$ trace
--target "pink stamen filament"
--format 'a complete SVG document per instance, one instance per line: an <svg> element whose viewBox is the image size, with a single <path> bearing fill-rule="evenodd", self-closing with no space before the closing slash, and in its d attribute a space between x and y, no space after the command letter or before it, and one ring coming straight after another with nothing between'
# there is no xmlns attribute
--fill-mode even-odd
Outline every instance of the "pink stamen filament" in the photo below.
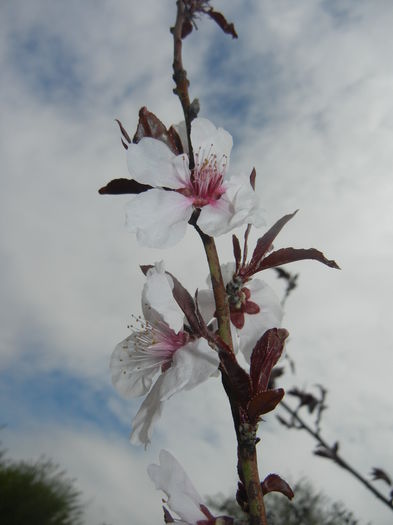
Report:
<svg viewBox="0 0 393 525"><path fill-rule="evenodd" d="M200 160L200 156L201 151L195 153L195 167L190 178L186 183L185 187L178 190L178 191L192 200L194 207L199 208L209 204L213 204L227 191L223 185L223 179L227 161L225 156L219 164L217 161L217 156L212 151L212 145L210 149Z"/></svg>

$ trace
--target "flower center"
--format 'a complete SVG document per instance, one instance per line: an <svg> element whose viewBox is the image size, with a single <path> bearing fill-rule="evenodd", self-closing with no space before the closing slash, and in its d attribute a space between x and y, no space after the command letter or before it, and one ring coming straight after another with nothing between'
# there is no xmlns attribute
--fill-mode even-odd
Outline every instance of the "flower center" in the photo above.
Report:
<svg viewBox="0 0 393 525"><path fill-rule="evenodd" d="M201 208L207 205L214 205L226 191L223 183L223 179L227 163L227 157L225 156L218 162L217 157L212 151L213 144L207 154L200 150L194 154L195 162L195 167L190 178L185 187L179 190L183 195L191 198L195 208Z"/></svg>
<svg viewBox="0 0 393 525"><path fill-rule="evenodd" d="M180 331L177 334L163 321L158 322L153 325L147 321L137 318L140 329L134 331L134 352L133 359L138 362L137 367L143 369L160 366L163 372L170 368L173 356L177 350L186 345L189 340L189 336L186 332Z"/></svg>

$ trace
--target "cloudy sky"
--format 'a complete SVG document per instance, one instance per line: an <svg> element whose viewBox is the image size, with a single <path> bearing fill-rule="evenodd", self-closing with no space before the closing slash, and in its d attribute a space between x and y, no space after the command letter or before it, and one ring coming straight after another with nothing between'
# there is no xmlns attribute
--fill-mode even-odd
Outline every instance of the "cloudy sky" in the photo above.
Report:
<svg viewBox="0 0 393 525"><path fill-rule="evenodd" d="M1 201L0 210L1 296L0 366L1 442L12 458L36 459L44 455L60 463L76 481L88 503L86 525L114 525L162 523L160 498L146 474L146 465L157 461L159 449L168 448L179 459L202 494L235 493L235 444L228 406L219 381L212 379L202 388L169 400L147 451L129 444L130 423L139 403L122 400L111 386L108 364L113 346L127 335L131 314L140 314L140 294L144 279L137 266L164 259L167 266L191 291L203 287L207 272L202 247L191 229L178 247L168 250L141 249L124 227L124 207L128 196L99 196L96 190L112 178L127 176L125 155L114 119L118 117L133 134L139 108L145 105L169 125L183 118L171 81L172 42L169 28L175 17L175 0L68 0L2 0L0 10L1 118L0 123ZM222 0L213 4L237 25L238 41L224 34L206 18L185 42L184 61L191 83L191 97L200 97L201 113L233 134L235 144L230 169L249 173L254 165L257 171L257 187L270 223L299 207L300 211L282 233L275 246L317 247L340 263L341 273L311 262L296 263L291 269L300 273L299 287L287 301L284 325L291 333L287 351L296 362L296 376L288 374L282 384L310 387L320 382L329 388L328 407L322 427L329 442L340 441L343 455L366 476L374 465L393 473L391 372L393 363L391 276L393 264L393 61L393 6L391 1L303 0ZM340 499L360 517L377 525L391 523L392 514L356 481L325 460L312 456L313 442L307 436L280 428L271 414L261 428L261 475L274 471L294 481L305 475L334 499ZM230 237L217 241L223 261L230 260ZM272 272L265 277L280 295L284 289Z"/></svg>

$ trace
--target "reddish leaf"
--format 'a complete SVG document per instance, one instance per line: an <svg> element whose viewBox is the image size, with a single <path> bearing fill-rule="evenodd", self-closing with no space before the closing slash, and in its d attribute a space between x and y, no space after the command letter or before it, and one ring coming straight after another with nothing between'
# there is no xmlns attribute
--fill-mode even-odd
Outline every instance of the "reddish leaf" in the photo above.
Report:
<svg viewBox="0 0 393 525"><path fill-rule="evenodd" d="M173 153L177 155L183 152L180 138L174 128L168 131L165 126L152 112L148 111L146 107L142 107L139 112L139 119L137 129L133 139L133 143L137 143L144 137L150 137L161 141L166 144Z"/></svg>
<svg viewBox="0 0 393 525"><path fill-rule="evenodd" d="M181 34L181 38L183 39L191 33L193 29L193 27L192 23L188 20L184 20L182 25Z"/></svg>
<svg viewBox="0 0 393 525"><path fill-rule="evenodd" d="M149 185L142 184L132 179L119 178L111 181L105 186L98 190L99 194L110 194L114 195L121 194L138 194L146 191L153 188Z"/></svg>
<svg viewBox="0 0 393 525"><path fill-rule="evenodd" d="M234 38L238 38L238 36L235 30L234 25L233 23L228 23L224 16L220 13L213 10L213 8L210 8L206 13L215 21L226 34L230 34Z"/></svg>
<svg viewBox="0 0 393 525"><path fill-rule="evenodd" d="M285 225L297 212L297 209L294 213L286 215L280 219L258 240L251 259L249 263L246 268L246 272L249 277L258 270L259 272L258 267L263 259L270 248L274 240Z"/></svg>
<svg viewBox="0 0 393 525"><path fill-rule="evenodd" d="M141 270L144 275L146 276L149 269L153 268L153 265L140 265Z"/></svg>
<svg viewBox="0 0 393 525"><path fill-rule="evenodd" d="M172 293L174 298L186 317L190 327L195 335L201 335L201 329L196 311L196 306L194 300L190 294L183 286L170 272L165 272L173 279L174 287ZM145 276L149 270L154 266L152 265L141 265L140 267Z"/></svg>
<svg viewBox="0 0 393 525"><path fill-rule="evenodd" d="M255 167L254 167L250 175L250 184L252 187L255 192L256 173Z"/></svg>
<svg viewBox="0 0 393 525"><path fill-rule="evenodd" d="M373 468L371 474L373 482L374 481L378 480L382 480L386 482L388 485L392 485L392 483L391 479L387 473L382 469L378 468Z"/></svg>
<svg viewBox="0 0 393 525"><path fill-rule="evenodd" d="M258 266L256 271L260 271L266 269L301 260L316 260L332 268L341 269L334 260L328 260L323 254L323 253L313 248L307 249L296 249L291 247L289 248L284 248L273 252L261 261Z"/></svg>
<svg viewBox="0 0 393 525"><path fill-rule="evenodd" d="M231 352L220 350L219 354L222 365L222 372L226 377L226 387L229 391L227 393L231 400L236 400L240 406L246 408L251 396L251 382L250 377L246 371L239 365L234 354Z"/></svg>
<svg viewBox="0 0 393 525"><path fill-rule="evenodd" d="M182 143L179 135L174 126L171 126L168 131L169 138L173 146L171 149L176 155L178 155L184 152Z"/></svg>
<svg viewBox="0 0 393 525"><path fill-rule="evenodd" d="M164 522L167 523L174 523L175 521L171 515L168 509L166 509L163 505L164 517Z"/></svg>
<svg viewBox="0 0 393 525"><path fill-rule="evenodd" d="M273 368L270 376L268 387L268 389L272 389L275 388L275 383L276 379L284 374L284 367L280 366L277 366Z"/></svg>
<svg viewBox="0 0 393 525"><path fill-rule="evenodd" d="M214 517L206 506L202 504L199 505L201 506L199 506L202 513L210 520L215 519ZM214 524L214 521L213 522Z"/></svg>
<svg viewBox="0 0 393 525"><path fill-rule="evenodd" d="M123 126L120 120L119 119L115 119L115 120L118 124L120 128L120 130L124 138L129 145L131 142L131 140L128 133ZM123 141L123 144L127 150L127 148L126 143L125 145Z"/></svg>
<svg viewBox="0 0 393 525"><path fill-rule="evenodd" d="M252 352L250 364L250 372L254 394L258 394L263 391L267 390L268 385L271 372L273 367L277 362L283 350L285 341L289 334L287 330L274 328L266 331L256 344Z"/></svg>
<svg viewBox="0 0 393 525"><path fill-rule="evenodd" d="M241 256L241 249L239 240L236 235L232 235L233 250L236 266L236 273L240 266Z"/></svg>
<svg viewBox="0 0 393 525"><path fill-rule="evenodd" d="M277 389L264 391L259 393L253 397L250 401L248 405L248 412L249 418L251 422L257 422L259 416L265 414L274 410L279 403L282 399L284 395L284 389L279 388Z"/></svg>
<svg viewBox="0 0 393 525"><path fill-rule="evenodd" d="M252 224L248 224L244 234L244 238L243 255L242 266L244 267L246 264L246 262L248 254L248 239Z"/></svg>
<svg viewBox="0 0 393 525"><path fill-rule="evenodd" d="M196 308L195 303L191 295L175 277L171 273L167 272L172 278L174 283L174 287L172 291L174 297L179 306L185 315L192 330L194 334L200 335L201 329L200 331L199 321L196 312Z"/></svg>
<svg viewBox="0 0 393 525"><path fill-rule="evenodd" d="M290 500L295 496L289 484L278 475L276 474L269 474L261 484L262 490L264 495L270 492L279 492L286 496Z"/></svg>

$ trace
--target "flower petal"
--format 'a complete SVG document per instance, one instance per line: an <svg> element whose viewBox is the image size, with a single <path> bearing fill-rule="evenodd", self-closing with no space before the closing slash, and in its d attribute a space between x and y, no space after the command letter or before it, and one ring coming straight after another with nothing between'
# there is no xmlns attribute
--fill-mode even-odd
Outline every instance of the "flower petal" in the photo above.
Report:
<svg viewBox="0 0 393 525"><path fill-rule="evenodd" d="M177 172L174 168L172 162L175 156L167 146L161 141L148 137L144 137L136 144L132 143L128 145L127 156L128 169L134 179L143 184L147 184L156 187L165 187L175 189L179 187Z"/></svg>
<svg viewBox="0 0 393 525"><path fill-rule="evenodd" d="M240 176L232 177L226 184L226 192L218 199L214 205L207 205L202 208L198 221L198 225L203 232L211 236L218 236L226 233L241 225L251 223L258 227L265 223L264 219L263 212L259 207L259 200L251 186L247 177Z"/></svg>
<svg viewBox="0 0 393 525"><path fill-rule="evenodd" d="M279 300L273 289L260 279L253 279L247 285L251 292L251 300L257 304L260 308L259 313L251 315L245 314L245 321L244 326L238 333L240 340L240 348L249 363L252 351L256 343L268 329L280 327L283 315L283 311Z"/></svg>
<svg viewBox="0 0 393 525"><path fill-rule="evenodd" d="M144 246L159 248L169 247L175 245L185 234L187 223L191 216L193 210L187 198L177 192L167 191L159 189L153 189L135 196L131 199L127 205L126 210L126 225L130 231L136 233L139 243Z"/></svg>
<svg viewBox="0 0 393 525"><path fill-rule="evenodd" d="M174 394L182 390L189 390L203 382L216 373L219 362L218 355L212 350L204 339L199 339L190 342L186 345L178 350L174 355L171 367L163 373L159 377L142 404L132 423L132 427L131 442L135 444L143 444L146 446L150 443L153 425L160 416L162 411L164 401L169 399Z"/></svg>
<svg viewBox="0 0 393 525"><path fill-rule="evenodd" d="M206 517L199 508L202 503L202 498L198 493L184 470L175 458L167 450L161 450L159 455L160 465L153 464L148 466L148 474L155 485L156 489L164 491L167 496L167 503L171 510L175 512L188 524L195 524L201 520L206 520Z"/></svg>
<svg viewBox="0 0 393 525"><path fill-rule="evenodd" d="M159 372L160 365L155 366L154 359L152 359L148 368L145 367L141 368L135 354L135 334L131 334L116 346L112 354L110 361L110 367L112 374L112 383L121 395L127 398L139 397L147 393L150 389L153 377Z"/></svg>
<svg viewBox="0 0 393 525"><path fill-rule="evenodd" d="M151 437L154 423L158 420L162 412L163 406L163 402L160 401L160 393L162 385L165 379L165 373L158 377L156 382L144 400L132 422L132 431L130 437L131 443L136 445L143 444L147 448L151 441Z"/></svg>
<svg viewBox="0 0 393 525"><path fill-rule="evenodd" d="M151 321L150 316L151 308L158 312L164 321L177 333L183 328L184 322L184 315L174 298L172 293L173 287L173 282L171 277L166 272L162 262L156 263L154 267L149 269L147 273L147 279L142 292L142 301L143 309L146 320Z"/></svg>
<svg viewBox="0 0 393 525"><path fill-rule="evenodd" d="M191 140L193 145L194 153L199 155L198 162L201 163L208 156L213 153L217 156L217 160L220 171L224 166L228 170L229 159L233 144L232 136L227 131L222 128L216 128L212 122L204 118L196 118L191 125Z"/></svg>

